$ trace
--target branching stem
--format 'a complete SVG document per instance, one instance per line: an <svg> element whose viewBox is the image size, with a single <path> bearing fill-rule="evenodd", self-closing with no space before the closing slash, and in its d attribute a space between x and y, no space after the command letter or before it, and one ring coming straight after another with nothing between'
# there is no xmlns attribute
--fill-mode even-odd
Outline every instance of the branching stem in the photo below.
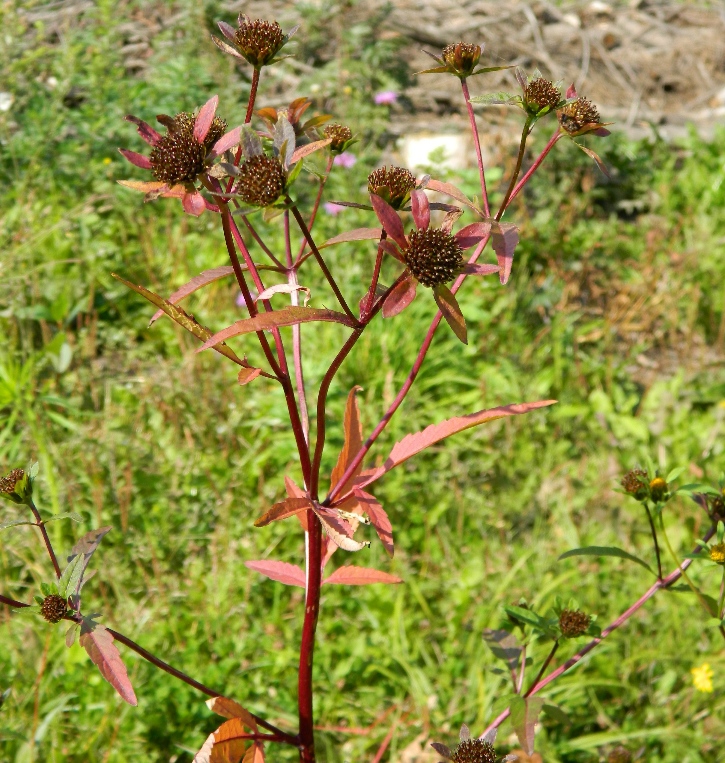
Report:
<svg viewBox="0 0 725 763"><path fill-rule="evenodd" d="M487 218L490 217L490 210L481 148L479 135L474 112L470 99L469 89L465 78L461 78L461 85L467 109L476 153L479 172L482 195L483 210Z"/></svg>

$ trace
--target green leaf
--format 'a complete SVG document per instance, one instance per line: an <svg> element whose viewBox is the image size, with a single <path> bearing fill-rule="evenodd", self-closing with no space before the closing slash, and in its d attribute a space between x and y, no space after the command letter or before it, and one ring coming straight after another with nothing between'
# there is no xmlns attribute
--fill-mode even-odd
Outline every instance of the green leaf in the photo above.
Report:
<svg viewBox="0 0 725 763"><path fill-rule="evenodd" d="M54 583L50 583L40 582L40 589L44 596L47 596L58 593L57 585Z"/></svg>
<svg viewBox="0 0 725 763"><path fill-rule="evenodd" d="M514 619L528 624L538 628L545 628L547 623L536 613L528 609L512 605L504 607L505 612Z"/></svg>
<svg viewBox="0 0 725 763"><path fill-rule="evenodd" d="M665 479L666 482L669 483L675 480L685 471L687 467L677 467L671 470L668 474Z"/></svg>
<svg viewBox="0 0 725 763"><path fill-rule="evenodd" d="M31 479L35 479L37 477L39 470L39 464L40 463L36 462L29 468L28 473Z"/></svg>
<svg viewBox="0 0 725 763"><path fill-rule="evenodd" d="M544 705L545 699L537 697L530 697L525 699L520 696L515 696L510 703L511 722L520 744L528 756L534 753L534 744L535 728L540 713Z"/></svg>
<svg viewBox="0 0 725 763"><path fill-rule="evenodd" d="M83 573L84 567L84 556L80 553L70 561L63 572L58 582L58 589L59 595L65 599L75 592L77 586Z"/></svg>
<svg viewBox="0 0 725 763"><path fill-rule="evenodd" d="M15 615L26 617L36 615L41 616L41 609L39 605L33 605L17 609L12 610Z"/></svg>
<svg viewBox="0 0 725 763"><path fill-rule="evenodd" d="M566 725L571 725L571 720L565 711L557 705L547 701L546 700L543 706L543 711L552 719Z"/></svg>
<svg viewBox="0 0 725 763"><path fill-rule="evenodd" d="M602 556L615 557L635 562L649 571L653 574L657 574L647 563L635 556L621 549L614 547L590 546L574 549L566 552L558 557L559 561L570 557L579 556Z"/></svg>
<svg viewBox="0 0 725 763"><path fill-rule="evenodd" d="M67 518L75 522L80 523L83 521L83 517L79 513L73 512L68 512L70 513L65 513L54 515L44 520L43 519L43 524Z"/></svg>
<svg viewBox="0 0 725 763"><path fill-rule="evenodd" d="M0 531L7 529L11 527L23 525L34 525L35 523L27 520L17 519L19 520L14 520L6 522L0 524Z"/></svg>
<svg viewBox="0 0 725 763"><path fill-rule="evenodd" d="M488 105L517 105L521 100L520 96L501 91L499 92L486 94L472 97L468 100L473 103Z"/></svg>
<svg viewBox="0 0 725 763"><path fill-rule="evenodd" d="M1 709L3 705L7 699L10 695L11 691L11 688L9 688L0 694L0 707Z"/></svg>

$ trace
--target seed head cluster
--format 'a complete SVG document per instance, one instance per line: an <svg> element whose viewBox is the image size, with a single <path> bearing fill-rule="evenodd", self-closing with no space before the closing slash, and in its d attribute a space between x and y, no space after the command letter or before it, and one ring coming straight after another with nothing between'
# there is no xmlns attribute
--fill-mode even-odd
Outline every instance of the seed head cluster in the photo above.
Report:
<svg viewBox="0 0 725 763"><path fill-rule="evenodd" d="M334 123L325 127L324 134L326 138L331 138L332 140L330 147L332 151L338 151L342 150L346 142L352 139L352 132L350 128L344 125L338 123Z"/></svg>
<svg viewBox="0 0 725 763"><path fill-rule="evenodd" d="M460 742L453 752L452 760L456 763L496 763L496 757L495 749L491 743L480 739L468 739Z"/></svg>
<svg viewBox="0 0 725 763"><path fill-rule="evenodd" d="M17 468L11 471L8 475L0 479L0 493L9 494L13 493L18 482L19 482L24 478L25 474L23 469Z"/></svg>
<svg viewBox="0 0 725 763"><path fill-rule="evenodd" d="M150 157L153 175L158 180L172 185L178 183L192 182L204 170L206 155L208 151L226 131L227 122L215 116L203 143L199 143L194 134L195 117L188 113L183 112L176 115L172 121L167 124L168 131L153 148Z"/></svg>
<svg viewBox="0 0 725 763"><path fill-rule="evenodd" d="M455 44L450 44L445 47L442 52L443 61L448 65L455 68L460 74L470 74L479 61L481 53L481 48L479 45L460 42Z"/></svg>
<svg viewBox="0 0 725 763"><path fill-rule="evenodd" d="M405 253L405 261L413 275L423 286L432 287L450 282L458 274L463 263L462 251L454 237L442 230L429 228L425 230L416 230L409 236L410 244Z"/></svg>
<svg viewBox="0 0 725 763"><path fill-rule="evenodd" d="M641 469L634 469L627 473L620 482L625 491L639 501L643 501L648 497L649 491L648 473Z"/></svg>
<svg viewBox="0 0 725 763"><path fill-rule="evenodd" d="M249 63L256 67L260 67L268 63L284 44L284 36L280 25L275 21L268 21L260 19L252 20L245 16L240 16L239 25L235 33L235 42Z"/></svg>
<svg viewBox="0 0 725 763"><path fill-rule="evenodd" d="M631 763L632 757L631 752L621 745L612 749L607 756L607 763Z"/></svg>
<svg viewBox="0 0 725 763"><path fill-rule="evenodd" d="M600 116L596 107L587 98L578 98L577 100L563 107L559 113L559 121L563 129L567 132L571 134L577 133L587 125L592 124L599 124L600 120Z"/></svg>
<svg viewBox="0 0 725 763"><path fill-rule="evenodd" d="M41 606L41 614L45 620L51 623L56 623L63 619L68 608L66 600L58 594L51 594L45 598Z"/></svg>
<svg viewBox="0 0 725 763"><path fill-rule="evenodd" d="M385 198L393 208L398 209L404 202L415 187L416 181L415 176L407 169L394 166L384 166L373 171L368 177L368 192Z"/></svg>
<svg viewBox="0 0 725 763"><path fill-rule="evenodd" d="M567 638L574 638L583 635L588 629L591 623L591 617L580 610L575 610L563 609L559 617L559 625L562 635Z"/></svg>
<svg viewBox="0 0 725 763"><path fill-rule="evenodd" d="M709 550L709 556L710 560L718 564L725 565L725 543L719 543L711 546Z"/></svg>
<svg viewBox="0 0 725 763"><path fill-rule="evenodd" d="M537 113L546 107L551 109L555 108L559 103L561 99L561 94L558 88L550 81L544 78L539 77L531 81L527 86L524 93L524 101L527 106L532 106Z"/></svg>
<svg viewBox="0 0 725 763"><path fill-rule="evenodd" d="M286 179L285 171L280 161L276 158L259 155L247 159L239 169L239 176L234 189L245 203L262 207L270 205L276 201L284 190Z"/></svg>

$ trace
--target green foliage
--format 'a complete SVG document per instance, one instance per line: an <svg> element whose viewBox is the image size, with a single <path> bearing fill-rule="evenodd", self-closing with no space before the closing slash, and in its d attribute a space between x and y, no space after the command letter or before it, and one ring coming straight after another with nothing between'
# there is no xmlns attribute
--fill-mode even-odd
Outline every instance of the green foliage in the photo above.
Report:
<svg viewBox="0 0 725 763"><path fill-rule="evenodd" d="M613 173L609 183L579 150L562 141L508 219L524 221L510 285L476 279L458 296L470 329L467 348L441 330L416 386L375 449L381 456L402 436L449 416L511 402L557 397L560 405L455 437L381 480L376 492L396 528L396 557L390 564L378 543L354 562L390 571L406 580L402 587L324 588L316 665L317 711L322 727L367 726L392 706L391 720L405 714L392 741L391 760L423 729L450 735L463 721L482 729L510 696L509 677L482 642L482 629L501 626L503 607L525 595L540 612L571 593L605 625L641 594L648 582L636 566L613 559L556 559L573 547L614 546L654 563L648 528L639 506L613 491L623 473L653 454L664 475L672 465L689 464L688 480L714 482L723 469L725 212L721 146L692 136L681 145L589 139ZM111 278L112 270L163 295L205 269L225 264L221 237L207 215L192 221L171 201L146 204L114 182L136 172L115 153L119 145L139 151L141 142L122 117L193 109L218 90L233 125L243 118L249 74L222 57L198 31L223 15L214 4L157 4L160 16L180 15L155 37L141 77L124 67L122 24L147 6L101 0L58 37L7 4L3 6L2 83L15 99L11 112L0 113L1 275L0 285L0 463L8 469L36 457L42 466L35 488L41 510L79 513L83 525L55 521L48 529L57 548L70 548L82 533L105 524L114 526L92 563L99 573L84 587L84 599L112 625L194 676L285 726L293 726L302 594L248 572L243 561L269 557L298 562L303 538L276 525L255 531L253 520L283 495L282 474L299 479L282 396L264 378L239 389L234 366L219 356L193 354L199 342L164 319L147 330L150 307ZM615 742L645 748L645 760L714 763L724 740L721 643L690 595L665 592L545 693L569 717L544 716L537 742L545 761L590 762ZM0 627L0 744L8 761L52 760L57 763L189 760L216 723L196 692L122 649L142 709L123 706L78 644L67 650L58 630L40 620L4 615ZM325 198L360 200L388 111L372 104L373 92L406 83L392 40L380 40L375 17L348 28L339 22L348 5L307 7L298 51L312 69L304 81L362 136L356 167L334 172ZM402 318L373 325L334 383L323 473L329 474L342 444L341 420L348 390L358 383L365 432L379 419L407 373L436 306L419 298ZM5 529L0 547L0 592L28 602L50 574L33 530L21 525ZM187 305L202 322L218 329L241 317L232 282L219 281L190 298ZM330 265L351 294L361 294L371 266L369 247L350 243L328 249ZM387 728L383 723L367 737L320 731L322 760L369 760ZM670 536L684 553L708 523L698 506L678 496L664 510ZM311 389L347 330L337 325L303 326ZM348 208L336 218L321 213L314 235L321 242L347 228L375 224L369 213ZM715 668L715 694L695 693L688 670L706 660ZM327 41L331 27L340 38L334 58L316 61L316 34ZM308 268L313 307L334 307L333 298ZM3 503L2 525L30 518L25 508ZM705 569L691 568L699 587L716 595L717 582ZM304 199L315 195L315 179L304 172L295 185ZM262 363L254 343L241 338L234 351ZM534 640L527 653L540 664L552 642ZM279 249L281 219L259 225ZM506 181L488 174L500 200ZM282 762L296 757L282 748L272 759ZM474 171L461 186L474 195ZM561 660L577 648L566 643Z"/></svg>

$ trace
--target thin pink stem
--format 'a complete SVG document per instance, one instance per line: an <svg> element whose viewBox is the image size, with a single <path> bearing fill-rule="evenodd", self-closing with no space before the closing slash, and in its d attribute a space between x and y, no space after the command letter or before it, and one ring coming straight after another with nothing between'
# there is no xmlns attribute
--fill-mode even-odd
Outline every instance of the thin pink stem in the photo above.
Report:
<svg viewBox="0 0 725 763"><path fill-rule="evenodd" d="M479 136L473 107L470 101L470 95L466 79L462 77L461 82L462 89L468 112L477 158L482 194L483 209L486 217L490 217L490 211L486 184L484 168Z"/></svg>
<svg viewBox="0 0 725 763"><path fill-rule="evenodd" d="M533 696L576 664L613 632L622 625L650 599L660 590L669 586L680 578L685 570L689 567L693 560L688 558L676 569L665 578L656 582L633 604L614 621L602 631L601 637L595 638L568 660L542 680L538 681L527 693L527 696ZM498 727L510 714L510 708L507 708L495 719L483 733L480 738L482 738L491 730ZM714 534L715 529L711 528L703 539L706 543ZM699 550L699 546L693 550Z"/></svg>
<svg viewBox="0 0 725 763"><path fill-rule="evenodd" d="M372 762L373 763L380 763L387 749L391 742L395 732L397 724L393 724L380 746Z"/></svg>
<svg viewBox="0 0 725 763"><path fill-rule="evenodd" d="M525 174L518 183L511 194L506 206L508 206L518 194L541 164L558 140L562 137L562 134L557 127L556 133L554 133L544 149L534 162L529 170Z"/></svg>
<svg viewBox="0 0 725 763"><path fill-rule="evenodd" d="M310 217L308 225L309 230L312 231L321 200L324 188L332 168L334 158L331 154L328 160L325 175L320 181L316 197ZM302 258L307 247L307 240L303 238L297 258L295 262L295 268L301 264Z"/></svg>
<svg viewBox="0 0 725 763"><path fill-rule="evenodd" d="M442 313L438 310L427 332L417 357L403 385L392 403L371 434L367 439L338 482L332 489L323 503L327 506L334 501L342 488L350 479L359 466L374 443L385 428L407 395L414 382L423 363L434 336L436 330L442 319ZM477 260L487 244L489 236L486 236L478 245L468 262L473 263ZM455 294L458 290L467 276L460 274L450 290Z"/></svg>

